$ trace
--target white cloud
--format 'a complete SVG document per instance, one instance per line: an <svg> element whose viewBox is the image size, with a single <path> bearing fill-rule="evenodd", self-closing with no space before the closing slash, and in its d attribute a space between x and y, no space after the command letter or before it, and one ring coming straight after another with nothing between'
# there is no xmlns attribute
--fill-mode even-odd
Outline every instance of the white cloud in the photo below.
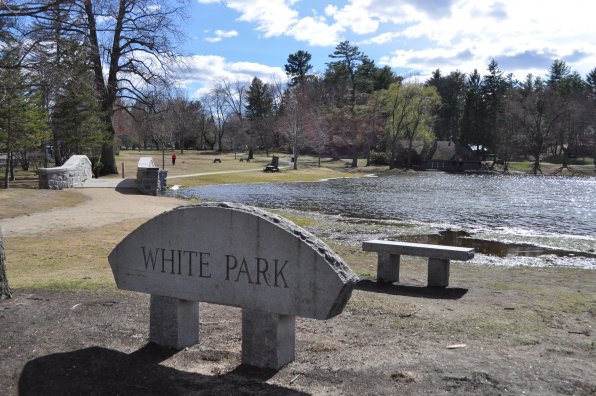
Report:
<svg viewBox="0 0 596 396"><path fill-rule="evenodd" d="M596 25L592 21L591 4L588 0L567 0L564 5L554 0L486 0L482 2L475 0L355 0L323 2L307 15L300 15L297 7L299 0L230 0L225 3L227 7L239 13L238 20L256 25L255 29L265 38L286 36L313 46L333 46L346 38L361 45L374 45L376 50L386 51L379 61L393 66L426 74L439 67L444 73L456 69L469 73L476 67L483 73L489 61L494 57L503 67L504 72L515 72L517 78L524 78L522 74L530 71L544 74L551 61L560 57L583 76L596 65ZM197 0L201 3L222 3L218 0ZM223 37L215 35L211 39L220 41Z"/></svg>
<svg viewBox="0 0 596 396"><path fill-rule="evenodd" d="M293 36L297 40L307 42L313 46L332 46L339 42L341 30L338 26L326 24L322 18L308 17L303 18L288 30L287 35Z"/></svg>
<svg viewBox="0 0 596 396"><path fill-rule="evenodd" d="M343 30L350 29L357 34L367 34L376 32L379 27L379 20L371 17L364 7L369 1L353 1L352 3L347 5L341 9L335 6L329 5L325 8L326 15L333 17L335 20L337 25Z"/></svg>
<svg viewBox="0 0 596 396"><path fill-rule="evenodd" d="M310 45L317 46L328 46L333 45L340 41L340 34L345 28L339 24L329 24L323 16L316 15L299 18L299 12L293 7L299 0L230 0L225 3L227 7L240 13L238 20L256 24L256 30L262 33L265 38L288 36L300 41L306 42ZM220 3L216 0L197 0L201 3Z"/></svg>
<svg viewBox="0 0 596 396"><path fill-rule="evenodd" d="M291 7L294 3L294 1L287 2L283 0L231 0L223 2L227 7L240 13L241 15L238 20L246 22L256 23L258 31L263 32L265 37L271 37L283 35L289 26L297 22L298 12ZM219 3L219 1L213 0L197 0L201 3Z"/></svg>
<svg viewBox="0 0 596 396"><path fill-rule="evenodd" d="M234 30L226 31L220 30L222 29L218 29L214 31L214 36L212 36L205 38L205 42L206 41L213 43L219 42L223 40L225 38L229 38L238 36L238 32Z"/></svg>
<svg viewBox="0 0 596 396"><path fill-rule="evenodd" d="M176 76L177 86L184 88L196 85L201 85L199 93L195 92L193 96L198 96L209 91L217 81L224 79L232 81L245 81L250 82L255 76L265 81L270 81L274 79L285 80L286 78L285 72L280 67L274 67L252 62L228 62L224 57L212 55L200 56L202 55L196 55L182 58L180 66L176 70Z"/></svg>
<svg viewBox="0 0 596 396"><path fill-rule="evenodd" d="M468 73L477 67L482 75L489 61L494 57L505 72L515 72L516 78L523 78L527 72L544 75L548 66L557 58L565 60L573 68L584 74L596 63L596 45L592 44L596 29L589 12L577 12L586 8L586 2L581 0L569 0L563 8L553 0L536 1L498 0L484 1L481 6L475 0L459 0L445 3L441 12L433 12L426 2L405 1L398 3L387 0L371 0L363 12L385 23L385 30L392 30L362 42L368 44L383 44L400 37L400 48L393 50L381 60L394 67L405 68L427 74L439 67L445 72L457 69ZM426 48L420 47L420 42L426 43Z"/></svg>
<svg viewBox="0 0 596 396"><path fill-rule="evenodd" d="M397 37L399 36L399 33L393 32L386 32L384 33L383 33L368 39L360 41L358 44L362 45L366 45L371 44L380 45L388 43L392 41Z"/></svg>

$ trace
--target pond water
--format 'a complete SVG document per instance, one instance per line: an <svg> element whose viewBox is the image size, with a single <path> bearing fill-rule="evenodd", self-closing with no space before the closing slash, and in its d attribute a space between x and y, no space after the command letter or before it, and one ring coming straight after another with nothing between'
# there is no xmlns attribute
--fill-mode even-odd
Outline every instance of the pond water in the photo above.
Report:
<svg viewBox="0 0 596 396"><path fill-rule="evenodd" d="M339 179L310 183L260 184L212 186L185 189L176 194L183 197L198 197L205 201L231 201L268 208L289 209L317 212L356 222L392 221L401 226L397 234L401 239L421 242L444 243L476 247L477 252L486 255L485 261L495 263L494 257L501 257L499 264L507 263L506 258L517 257L512 264L579 266L596 269L596 178L515 176L507 175L467 175L436 172L416 172L418 173L386 174L376 177ZM393 229L389 235L396 236Z"/></svg>

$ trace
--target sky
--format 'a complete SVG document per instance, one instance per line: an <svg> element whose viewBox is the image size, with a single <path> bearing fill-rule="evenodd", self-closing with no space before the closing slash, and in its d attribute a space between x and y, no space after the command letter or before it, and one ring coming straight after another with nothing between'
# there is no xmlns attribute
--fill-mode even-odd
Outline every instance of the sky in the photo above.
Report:
<svg viewBox="0 0 596 396"><path fill-rule="evenodd" d="M289 54L302 50L310 52L315 72L324 72L336 45L345 40L356 46L379 66L387 65L400 75L424 82L436 68L444 75L456 70L470 74L475 68L483 76L490 61L495 59L505 74L511 73L522 81L530 72L535 76L545 76L554 59L563 60L583 77L596 66L596 24L593 20L596 3L592 0L349 0L190 0L186 20L180 22L187 37L179 49L183 56L184 69L178 72L177 84L191 98L197 98L208 92L219 79L250 81L255 76L267 81L274 79L286 81L284 68Z"/></svg>

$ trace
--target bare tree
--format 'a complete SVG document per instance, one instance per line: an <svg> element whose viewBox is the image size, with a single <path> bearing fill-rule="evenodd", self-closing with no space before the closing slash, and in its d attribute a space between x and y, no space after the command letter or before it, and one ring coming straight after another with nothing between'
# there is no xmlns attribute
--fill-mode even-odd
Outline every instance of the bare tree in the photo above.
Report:
<svg viewBox="0 0 596 396"><path fill-rule="evenodd" d="M540 166L541 156L545 148L551 139L554 131L557 124L565 113L566 109L559 102L559 96L553 89L543 86L539 80L533 80L531 74L524 85L516 115L519 123L524 132L527 149L534 158L533 174L542 173Z"/></svg>
<svg viewBox="0 0 596 396"><path fill-rule="evenodd" d="M43 43L43 34L54 35L57 28L62 32L74 32L83 36L92 65L95 81L95 87L100 96L100 109L105 114L109 140L102 148L101 161L103 163L102 174L118 173L113 149L114 129L111 121L117 99L121 98L126 102L146 101L146 94L152 89L162 89L171 85L171 68L177 56L173 51L175 42L181 37L179 20L183 17L182 9L187 0L168 1L164 0L106 0L64 1L21 1L15 0L0 2L0 17L24 17L35 21L37 28L24 29L27 37L35 34L36 39L32 43Z"/></svg>
<svg viewBox="0 0 596 396"><path fill-rule="evenodd" d="M229 130L231 147L235 153L242 138L242 136L245 131L245 125L244 110L248 83L238 80L233 82L225 79L222 79L218 84L218 89L223 93L230 115L234 115L236 118L236 122L231 122Z"/></svg>
<svg viewBox="0 0 596 396"><path fill-rule="evenodd" d="M220 85L216 85L209 94L203 97L202 101L209 112L211 121L215 127L216 134L214 143L218 143L218 150L223 151L223 138L226 131L227 124L230 116L230 110L226 96L226 92Z"/></svg>

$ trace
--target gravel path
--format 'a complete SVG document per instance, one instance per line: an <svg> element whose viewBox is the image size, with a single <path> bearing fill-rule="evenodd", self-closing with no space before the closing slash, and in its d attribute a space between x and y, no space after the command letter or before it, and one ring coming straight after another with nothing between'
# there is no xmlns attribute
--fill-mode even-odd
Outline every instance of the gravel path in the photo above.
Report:
<svg viewBox="0 0 596 396"><path fill-rule="evenodd" d="M118 190L107 188L86 188L78 190L90 199L83 203L72 207L63 207L44 212L0 220L0 225L5 236L10 236L32 234L43 232L54 232L66 229L99 227L124 220L140 218L151 218L163 212L188 203L184 200L168 197L139 195L130 190Z"/></svg>

